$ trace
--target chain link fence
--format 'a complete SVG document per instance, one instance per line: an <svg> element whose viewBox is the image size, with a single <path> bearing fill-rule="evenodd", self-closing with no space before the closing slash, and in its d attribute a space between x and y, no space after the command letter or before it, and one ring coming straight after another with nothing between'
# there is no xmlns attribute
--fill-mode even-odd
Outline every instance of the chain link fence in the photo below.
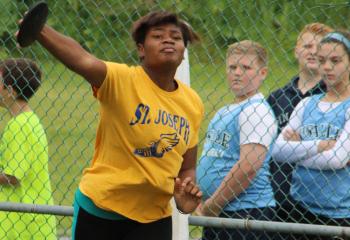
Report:
<svg viewBox="0 0 350 240"><path fill-rule="evenodd" d="M101 59L132 64L138 64L136 49L130 37L131 24L142 15L154 10L169 10L177 13L190 24L201 37L201 43L189 48L191 87L196 90L204 102L206 115L200 133L199 157L203 153L205 140L211 137L218 141L218 136L208 136L207 131L210 121L221 108L233 102L234 97L228 86L226 79L226 50L230 44L247 39L258 42L266 48L269 56L268 75L261 88L261 92L267 97L275 90L285 85L295 76L299 74L300 67L295 58L295 48L298 35L305 25L315 22L321 22L333 28L350 29L350 2L345 0L275 1L236 0L232 1L216 0L197 1L155 0L58 0L48 0L50 11L48 23L57 30L74 38L85 48ZM38 63L43 72L42 86L30 101L30 105L40 119L46 133L48 144L48 168L51 184L54 205L71 206L83 169L89 164L93 153L98 115L98 105L88 84L76 74L72 73L36 43L31 48L17 49L14 34L17 30L17 22L34 0L1 0L0 23L1 59L20 57L31 58ZM226 212L219 216L228 218L316 224L343 226L349 226L350 216L339 215L344 222L337 221L333 222L318 217L323 215L322 211L314 216L303 216L304 212L298 212L300 218L290 220L291 212L283 208L285 217L277 217L274 198L266 206L272 208L272 213L266 213L262 210L255 213L261 217L253 217L253 213L244 211L231 216ZM209 239L235 239L225 224L212 225L192 217L190 222L195 223L190 229L190 238L200 240L205 229L222 226ZM23 224L27 215L23 213L9 217L10 212L2 212L1 234L9 234L0 239L15 239L10 234L12 228L19 232L26 228ZM72 219L56 212L55 228L47 235L63 239L70 238ZM350 173L345 166L340 178L336 170L319 170L320 174L333 175L329 184L335 184L329 194L339 194L337 186L342 186ZM273 186L276 192L283 182L291 182L290 177L284 176L285 172L278 169L272 173L282 175L281 180ZM11 120L11 115L2 109L0 130L5 131L7 122ZM279 239L287 231L279 229L277 222L275 229L269 228L272 234L269 239ZM282 202L277 201L277 207L294 200L282 191ZM9 187L3 187L0 201L12 202L4 189ZM316 185L320 189L330 187L317 185L317 178L314 183L302 183L305 188ZM344 190L339 203L348 201L350 193ZM256 240L261 238L261 231L253 231ZM40 232L40 226L46 223L38 223L32 228ZM206 172L196 181L201 182L207 176ZM315 201L317 207L322 209L323 202ZM26 203L43 204L35 199ZM332 201L332 196L324 197L323 201ZM251 123L251 129L255 128L258 123ZM237 224L233 228L246 228ZM0 166L6 166L1 158ZM258 194L255 201L260 202ZM268 162L264 167L269 170ZM296 165L291 164L291 168L295 169ZM323 210L328 213L332 208ZM16 239L33 239L22 237ZM305 155L309 149L305 147ZM304 225L298 229L306 229ZM213 170L216 163L212 162ZM229 169L234 166L224 166ZM292 209L298 209L292 204ZM276 117L283 118L283 114ZM213 184L216 188L220 186Z"/></svg>

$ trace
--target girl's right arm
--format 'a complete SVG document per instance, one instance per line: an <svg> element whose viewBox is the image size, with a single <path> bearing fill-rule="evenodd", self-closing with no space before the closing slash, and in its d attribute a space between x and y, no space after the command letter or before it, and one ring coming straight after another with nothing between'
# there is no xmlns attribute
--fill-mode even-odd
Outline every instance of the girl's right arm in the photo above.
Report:
<svg viewBox="0 0 350 240"><path fill-rule="evenodd" d="M278 162L283 162L296 163L305 159L307 159L317 154L318 152L318 148L319 140L307 141L293 141L286 139L285 135L291 132L298 132L301 126L305 107L307 103L309 98L305 98L295 108L286 126L279 135L275 143L272 151L272 155L274 159Z"/></svg>
<svg viewBox="0 0 350 240"><path fill-rule="evenodd" d="M45 25L39 35L37 39L40 44L45 48L56 58L60 61L67 67L73 71L84 77L92 86L99 88L102 84L106 76L107 70L106 64L101 60L97 58L85 50L77 41L58 32L49 26Z"/></svg>

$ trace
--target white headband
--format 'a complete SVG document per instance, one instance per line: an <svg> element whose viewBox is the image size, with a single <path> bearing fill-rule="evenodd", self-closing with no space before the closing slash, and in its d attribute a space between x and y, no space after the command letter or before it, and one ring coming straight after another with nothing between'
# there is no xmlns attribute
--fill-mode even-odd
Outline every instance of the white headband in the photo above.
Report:
<svg viewBox="0 0 350 240"><path fill-rule="evenodd" d="M347 49L348 52L350 52L350 41L342 34L337 32L333 32L328 34L322 39L321 43L322 42L324 42L328 40L335 40L339 42L344 44Z"/></svg>

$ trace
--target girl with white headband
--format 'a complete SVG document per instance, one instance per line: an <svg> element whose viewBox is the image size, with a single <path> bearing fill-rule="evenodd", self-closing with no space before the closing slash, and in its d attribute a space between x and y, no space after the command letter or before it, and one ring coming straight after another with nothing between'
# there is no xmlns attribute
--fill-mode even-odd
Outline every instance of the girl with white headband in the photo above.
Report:
<svg viewBox="0 0 350 240"><path fill-rule="evenodd" d="M301 101L294 110L289 122L277 139L273 152L274 158L278 161L286 161L296 163L296 167L293 173L291 195L296 204L296 209L291 213L296 221L305 223L350 226L350 169L349 165L350 155L350 87L349 83L350 67L350 34L343 32L332 32L325 36L318 47L317 56L320 66L320 71L327 86L326 93L309 97ZM329 239L329 237L311 236L306 236L300 239Z"/></svg>

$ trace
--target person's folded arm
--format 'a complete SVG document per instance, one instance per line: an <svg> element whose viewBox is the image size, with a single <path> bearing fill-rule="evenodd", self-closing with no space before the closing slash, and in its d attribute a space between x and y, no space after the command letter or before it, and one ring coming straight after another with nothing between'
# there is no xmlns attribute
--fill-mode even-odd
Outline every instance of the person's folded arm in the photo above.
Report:
<svg viewBox="0 0 350 240"><path fill-rule="evenodd" d="M348 110L346 114L347 116L346 118L347 120L341 133L333 148L322 152L312 157L303 160L299 165L310 168L315 169L321 169L325 170L336 169L340 169L346 167L350 159L350 110Z"/></svg>
<svg viewBox="0 0 350 240"><path fill-rule="evenodd" d="M310 98L305 98L297 105L291 115L289 121L286 126L279 135L275 143L272 151L272 155L275 161L280 162L296 163L302 160L312 157L318 153L317 145L318 146L320 140L310 141L291 141L285 139L284 135L287 131L298 132L301 126L304 113L305 106L306 106Z"/></svg>
<svg viewBox="0 0 350 240"><path fill-rule="evenodd" d="M283 130L278 137L275 143L272 151L272 155L275 161L280 162L296 163L304 160L314 156L318 154L318 147L317 147L320 141L321 140L305 141L289 141L284 139L283 134ZM289 126L286 126L285 130L287 130Z"/></svg>

